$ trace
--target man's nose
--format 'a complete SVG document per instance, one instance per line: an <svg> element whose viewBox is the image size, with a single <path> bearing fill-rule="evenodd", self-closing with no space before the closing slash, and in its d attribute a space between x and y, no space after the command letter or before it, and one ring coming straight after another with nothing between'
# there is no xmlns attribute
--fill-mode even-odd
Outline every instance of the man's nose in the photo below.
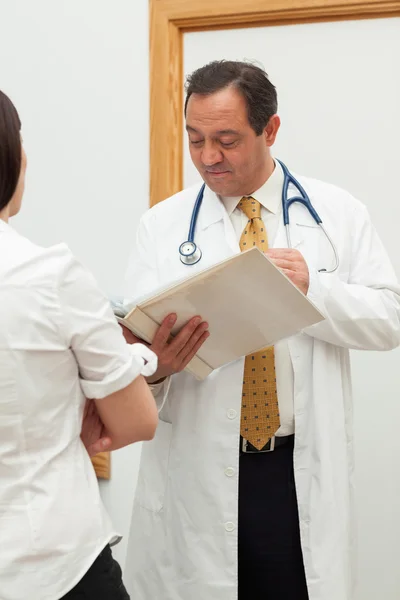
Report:
<svg viewBox="0 0 400 600"><path fill-rule="evenodd" d="M202 150L201 158L202 162L205 167L210 167L222 162L223 158L223 154L222 153L215 144L210 143L206 143Z"/></svg>

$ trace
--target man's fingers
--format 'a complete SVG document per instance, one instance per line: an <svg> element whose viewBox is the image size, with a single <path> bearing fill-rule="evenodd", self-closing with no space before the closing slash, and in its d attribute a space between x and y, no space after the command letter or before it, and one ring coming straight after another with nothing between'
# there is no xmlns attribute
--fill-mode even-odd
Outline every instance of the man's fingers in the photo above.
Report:
<svg viewBox="0 0 400 600"><path fill-rule="evenodd" d="M272 259L272 258L293 259L299 257L300 255L299 251L295 249L287 248L269 248L265 253L268 257Z"/></svg>
<svg viewBox="0 0 400 600"><path fill-rule="evenodd" d="M194 317L185 325L171 342L169 345L169 355L177 356L181 352L195 332L198 327L202 324L202 319L198 316Z"/></svg>
<svg viewBox="0 0 400 600"><path fill-rule="evenodd" d="M206 340L209 337L208 326L207 322L202 322L197 328L183 348L177 356L178 361L185 362L186 358L192 351L195 346L196 348L200 339L204 336Z"/></svg>
<svg viewBox="0 0 400 600"><path fill-rule="evenodd" d="M151 349L157 353L161 352L168 342L171 335L172 330L176 322L177 318L177 314L170 314L164 319L155 336L152 342Z"/></svg>
<svg viewBox="0 0 400 600"><path fill-rule="evenodd" d="M182 363L182 368L183 370L196 354L203 344L208 338L211 334L207 331L202 334L200 338L188 354L187 354Z"/></svg>
<svg viewBox="0 0 400 600"><path fill-rule="evenodd" d="M296 263L292 261L284 259L278 258L280 259L272 259L272 262L280 269L284 269L293 270L296 265Z"/></svg>
<svg viewBox="0 0 400 600"><path fill-rule="evenodd" d="M282 272L293 282L293 281L296 277L298 275L295 271L288 269L281 269Z"/></svg>
<svg viewBox="0 0 400 600"><path fill-rule="evenodd" d="M125 339L128 344L140 343L144 343L141 339L137 337L126 327L122 324L120 323L121 328Z"/></svg>

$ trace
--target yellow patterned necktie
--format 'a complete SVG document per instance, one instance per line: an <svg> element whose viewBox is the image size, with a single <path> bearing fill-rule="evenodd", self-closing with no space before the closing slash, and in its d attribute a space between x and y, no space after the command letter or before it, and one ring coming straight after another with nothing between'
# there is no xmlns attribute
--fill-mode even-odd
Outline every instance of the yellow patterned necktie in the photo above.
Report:
<svg viewBox="0 0 400 600"><path fill-rule="evenodd" d="M268 347L257 353L247 356L245 360L244 377L242 394L241 433L242 437L259 450L263 448L280 427L280 422L276 383L274 348ZM243 197L238 206L249 220L241 236L240 243L241 252L255 246L264 252L268 249L266 229L261 216L261 204L252 197Z"/></svg>

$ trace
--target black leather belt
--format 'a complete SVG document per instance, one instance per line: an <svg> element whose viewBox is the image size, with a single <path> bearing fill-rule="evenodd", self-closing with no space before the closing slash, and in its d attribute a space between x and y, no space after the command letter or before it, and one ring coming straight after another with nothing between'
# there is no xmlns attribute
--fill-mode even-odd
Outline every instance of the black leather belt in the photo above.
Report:
<svg viewBox="0 0 400 600"><path fill-rule="evenodd" d="M265 446L260 450L255 447L246 440L240 436L240 449L241 453L250 453L257 454L262 453L269 452L273 451L282 446L290 443L294 444L294 435L280 437L275 436L269 440Z"/></svg>

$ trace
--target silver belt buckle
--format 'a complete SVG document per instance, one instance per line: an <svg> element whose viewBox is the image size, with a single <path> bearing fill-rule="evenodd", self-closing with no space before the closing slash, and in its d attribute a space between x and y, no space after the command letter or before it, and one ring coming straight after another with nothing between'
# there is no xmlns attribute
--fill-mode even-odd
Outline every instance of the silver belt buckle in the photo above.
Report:
<svg viewBox="0 0 400 600"><path fill-rule="evenodd" d="M247 449L248 445L248 441L244 438L242 438L242 452L247 453L263 453L270 452L274 451L275 447L275 437L277 436L273 436L270 440L270 448L266 450L264 450L252 451Z"/></svg>

